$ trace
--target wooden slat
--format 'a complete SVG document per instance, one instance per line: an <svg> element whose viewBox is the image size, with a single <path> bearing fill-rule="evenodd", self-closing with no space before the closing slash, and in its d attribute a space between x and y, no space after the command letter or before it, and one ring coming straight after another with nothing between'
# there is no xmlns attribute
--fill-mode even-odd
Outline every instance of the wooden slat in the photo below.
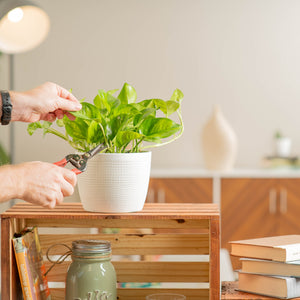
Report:
<svg viewBox="0 0 300 300"><path fill-rule="evenodd" d="M116 271L118 282L209 282L209 262L175 262L133 261L129 262L125 261L114 261L113 264ZM71 262L69 261L55 266L48 274L48 278L49 282L64 282L68 268ZM48 261L45 265L47 270L51 265Z"/></svg>
<svg viewBox="0 0 300 300"><path fill-rule="evenodd" d="M155 293L173 293L182 294L186 296L187 300L205 300L209 299L209 289L168 289L154 288L150 289L146 288L141 289L137 288L133 289L127 288L125 289L118 289L118 295L117 300L144 300L146 296ZM51 289L52 300L65 300L65 296L64 289Z"/></svg>
<svg viewBox="0 0 300 300"><path fill-rule="evenodd" d="M112 262L116 269L117 277L119 282L209 282L209 262L134 262L136 263L128 262Z"/></svg>
<svg viewBox="0 0 300 300"><path fill-rule="evenodd" d="M220 244L220 228L219 217L218 217L210 221L210 277L210 286L211 284L210 293L210 299L220 299Z"/></svg>
<svg viewBox="0 0 300 300"><path fill-rule="evenodd" d="M112 253L116 255L160 255L167 254L171 255L178 254L209 254L209 236L205 234L104 234L76 234L44 235L40 235L40 240L43 253L46 253L47 249L54 244L59 244L63 243L71 246L72 240L89 239L106 240L111 241ZM55 247L49 252L53 255L65 253L65 248L58 247Z"/></svg>
<svg viewBox="0 0 300 300"><path fill-rule="evenodd" d="M26 218L26 226L50 227L65 228L155 228L162 228L185 229L209 229L209 219L169 219L165 220L157 219L149 219L145 220L139 219L135 219L134 221L130 219L86 219L78 221L78 219L64 219L63 216L60 218L56 218L54 223L52 219L46 218L42 219L38 219Z"/></svg>
<svg viewBox="0 0 300 300"><path fill-rule="evenodd" d="M133 213L118 213L108 214L104 213L88 212L84 210L81 203L66 203L53 209L49 209L25 203L19 203L2 214L2 218L10 217L21 218L28 218L45 219L43 218L59 219L63 216L64 219L74 219L75 217L81 219L138 219L168 219L172 218L177 219L210 219L212 215L219 215L219 210L217 204L189 203L176 203L172 204L160 203L146 203L142 211Z"/></svg>

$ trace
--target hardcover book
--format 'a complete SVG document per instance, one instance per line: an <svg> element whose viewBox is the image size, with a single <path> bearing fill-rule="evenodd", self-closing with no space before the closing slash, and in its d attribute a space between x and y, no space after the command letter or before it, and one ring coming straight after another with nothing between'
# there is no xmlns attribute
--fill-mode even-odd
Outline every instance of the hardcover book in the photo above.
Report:
<svg viewBox="0 0 300 300"><path fill-rule="evenodd" d="M270 260L285 262L297 260L300 260L300 235L286 235L282 236L278 236L261 238L245 240L235 241L231 242L231 255L250 258L254 258Z"/></svg>
<svg viewBox="0 0 300 300"><path fill-rule="evenodd" d="M300 278L290 277L268 276L248 273L244 273L240 272L239 277L238 289L241 291L268 296L285 299L295 298L300 296Z"/></svg>
<svg viewBox="0 0 300 300"><path fill-rule="evenodd" d="M242 271L243 272L259 274L268 275L287 276L300 277L300 260L288 262L281 262L266 260L253 259L241 258L242 266L241 272Z"/></svg>
<svg viewBox="0 0 300 300"><path fill-rule="evenodd" d="M32 229L26 229L20 233L15 235L13 239L13 246L15 254L19 275L21 283L24 300L51 300L50 290L49 290L47 278L45 275L46 272L42 257L41 249L39 240L37 228L35 227Z"/></svg>

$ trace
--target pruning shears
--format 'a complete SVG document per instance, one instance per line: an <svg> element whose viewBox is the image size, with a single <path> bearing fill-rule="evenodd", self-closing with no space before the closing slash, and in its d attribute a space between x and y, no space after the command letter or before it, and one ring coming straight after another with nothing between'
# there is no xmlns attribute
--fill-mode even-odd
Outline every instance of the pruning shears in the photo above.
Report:
<svg viewBox="0 0 300 300"><path fill-rule="evenodd" d="M85 154L70 154L66 156L60 161L53 163L56 165L61 167L65 167L68 163L71 163L75 168L71 170L77 175L80 174L86 170L88 160L95 156L98 153L102 151L108 147L103 145L104 144L99 144L99 145L89 151L84 153Z"/></svg>

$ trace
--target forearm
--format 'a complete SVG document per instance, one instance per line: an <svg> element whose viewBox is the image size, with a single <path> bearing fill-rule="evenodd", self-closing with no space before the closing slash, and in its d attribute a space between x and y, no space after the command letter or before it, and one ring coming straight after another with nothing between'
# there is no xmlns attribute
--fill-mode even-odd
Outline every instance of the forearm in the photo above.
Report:
<svg viewBox="0 0 300 300"><path fill-rule="evenodd" d="M16 167L11 165L7 165L0 167L0 191L1 189L0 198L0 202L4 202L13 199L19 198L19 186L20 182L18 182L18 178L17 171Z"/></svg>

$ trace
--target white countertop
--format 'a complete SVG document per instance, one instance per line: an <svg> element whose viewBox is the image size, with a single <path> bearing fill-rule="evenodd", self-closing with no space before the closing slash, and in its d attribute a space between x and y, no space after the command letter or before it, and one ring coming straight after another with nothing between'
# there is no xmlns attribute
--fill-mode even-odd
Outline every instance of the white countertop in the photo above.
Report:
<svg viewBox="0 0 300 300"><path fill-rule="evenodd" d="M193 177L208 178L261 178L300 178L300 169L276 168L272 169L268 169L256 168L250 169L237 168L230 171L224 172L210 171L203 168L151 168L151 177L160 178L189 178Z"/></svg>

